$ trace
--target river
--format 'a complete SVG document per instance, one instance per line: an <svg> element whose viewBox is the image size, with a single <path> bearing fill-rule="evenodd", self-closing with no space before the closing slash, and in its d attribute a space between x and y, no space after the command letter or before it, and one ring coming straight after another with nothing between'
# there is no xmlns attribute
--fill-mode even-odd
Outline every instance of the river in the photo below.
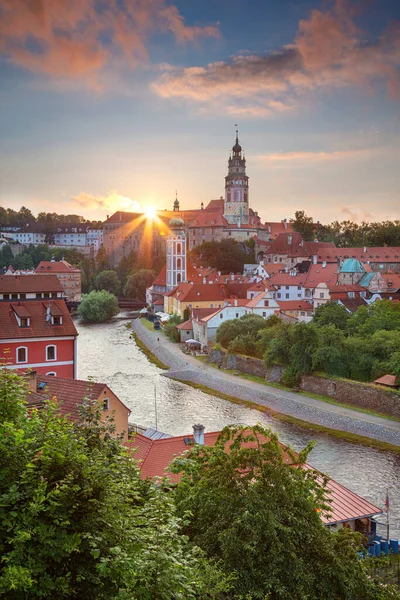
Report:
<svg viewBox="0 0 400 600"><path fill-rule="evenodd" d="M390 536L400 537L400 456L336 439L329 436L306 431L293 425L283 423L261 412L224 401L162 376L162 371L152 364L137 347L126 326L129 321L117 317L112 322L96 325L87 325L77 321L76 325L79 333L78 344L78 379L86 379L91 376L96 381L106 383L132 411L130 421L141 425L156 427L162 431L175 435L191 433L193 423L202 423L208 431L220 430L224 425L238 423L255 424L259 422L270 427L279 435L281 441L299 451L311 438L317 442L308 460L313 466L378 506L384 507L387 486L389 488L390 508ZM378 532L385 535L385 527L378 527ZM385 514L380 520L386 522Z"/></svg>

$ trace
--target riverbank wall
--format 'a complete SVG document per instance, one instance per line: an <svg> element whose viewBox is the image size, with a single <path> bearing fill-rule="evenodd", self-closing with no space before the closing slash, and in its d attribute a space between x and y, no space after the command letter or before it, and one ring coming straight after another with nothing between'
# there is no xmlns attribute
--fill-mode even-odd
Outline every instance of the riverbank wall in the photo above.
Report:
<svg viewBox="0 0 400 600"><path fill-rule="evenodd" d="M304 375L301 379L300 390L329 397L338 402L365 409L400 418L400 392L395 390L372 384L336 378L332 378L314 375ZM209 363L218 364L227 369L264 378L267 382L280 383L282 375L282 368L277 366L269 369L265 367L264 362L260 359L229 353L223 350L213 350L209 356Z"/></svg>

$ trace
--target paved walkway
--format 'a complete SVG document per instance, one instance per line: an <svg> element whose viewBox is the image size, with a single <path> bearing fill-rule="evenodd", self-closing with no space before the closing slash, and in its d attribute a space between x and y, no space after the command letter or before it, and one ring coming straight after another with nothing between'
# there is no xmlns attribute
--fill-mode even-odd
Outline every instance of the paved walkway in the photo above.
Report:
<svg viewBox="0 0 400 600"><path fill-rule="evenodd" d="M147 330L137 318L132 324L133 330L146 345L162 362L171 368L164 376L201 384L218 391L241 399L250 401L284 414L292 416L305 421L327 427L357 434L400 446L400 422L390 420L326 402L249 380L244 380L223 371L219 371L191 356L183 354L179 345L171 342L160 332Z"/></svg>

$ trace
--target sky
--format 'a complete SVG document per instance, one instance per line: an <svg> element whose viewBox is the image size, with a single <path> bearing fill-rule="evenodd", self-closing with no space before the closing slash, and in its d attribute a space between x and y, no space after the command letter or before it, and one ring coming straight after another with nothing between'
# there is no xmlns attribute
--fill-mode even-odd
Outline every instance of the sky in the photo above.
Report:
<svg viewBox="0 0 400 600"><path fill-rule="evenodd" d="M0 205L18 210L24 204L36 214L40 211L81 214L90 219L104 219L116 210L139 210L149 206L171 209L177 191L181 209L200 208L200 204L223 195L229 152L234 142L236 124L247 161L250 206L267 222L292 217L298 209L325 223L335 220L372 221L400 219L400 2L396 0L201 0L0 0Z"/></svg>

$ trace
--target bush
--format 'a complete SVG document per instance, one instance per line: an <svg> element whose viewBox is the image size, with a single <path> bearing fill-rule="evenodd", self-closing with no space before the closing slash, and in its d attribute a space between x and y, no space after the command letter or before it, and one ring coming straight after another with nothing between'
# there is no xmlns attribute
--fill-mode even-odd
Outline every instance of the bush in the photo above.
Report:
<svg viewBox="0 0 400 600"><path fill-rule="evenodd" d="M84 295L78 309L78 314L81 319L88 322L104 322L110 320L111 318L119 313L118 299L114 295L104 290L100 291L92 291L89 295Z"/></svg>
<svg viewBox="0 0 400 600"><path fill-rule="evenodd" d="M119 294L120 286L120 282L119 278L117 274L114 270L106 270L100 272L97 276L94 283L94 287L98 290L105 290L115 295Z"/></svg>

